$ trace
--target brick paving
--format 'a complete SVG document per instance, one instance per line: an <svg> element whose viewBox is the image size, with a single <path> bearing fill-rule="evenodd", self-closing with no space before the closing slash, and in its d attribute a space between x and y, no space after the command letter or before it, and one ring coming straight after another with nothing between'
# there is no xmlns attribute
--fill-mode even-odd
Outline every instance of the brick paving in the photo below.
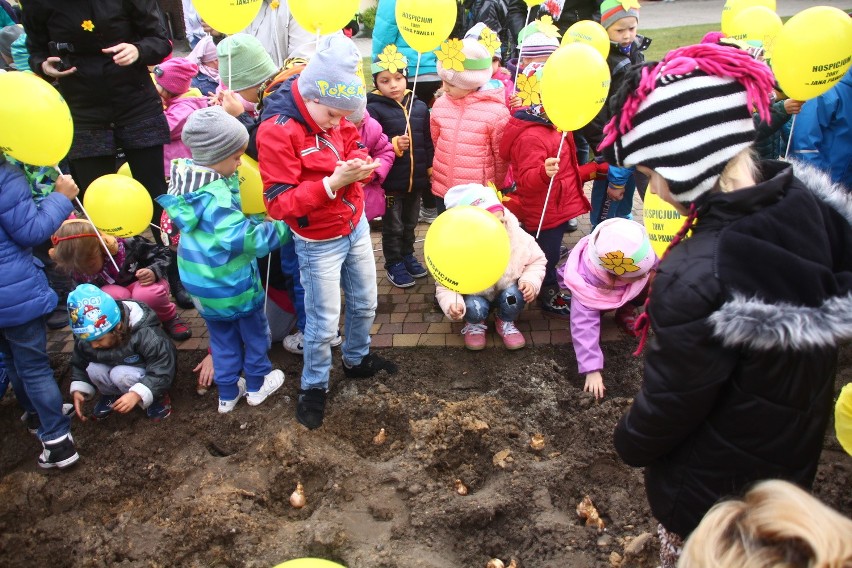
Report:
<svg viewBox="0 0 852 568"><path fill-rule="evenodd" d="M417 280L416 285L405 289L396 288L387 280L384 269L384 258L381 248L381 229L373 228L371 232L377 267L378 307L374 324L371 329L372 346L377 348L428 347L463 347L463 337L460 333L463 323L449 321L433 302L435 285L431 275ZM570 343L569 321L545 316L535 301L524 310L516 324L527 340L527 345L564 345ZM178 310L193 333L193 337L177 344L179 349L191 351L206 350L208 346L208 335L204 321L194 309ZM48 331L48 352L71 353L73 346L71 332L66 328ZM616 327L611 316L604 316L601 331L601 340L605 342L629 337ZM563 243L570 248L591 230L587 215L580 218L578 230L565 236ZM423 241L430 224L419 223L416 232L415 254L423 263ZM487 337L487 347L504 348L494 329L492 316ZM642 222L642 205L637 192L634 202L634 215L638 221ZM591 187L587 184L587 195Z"/></svg>

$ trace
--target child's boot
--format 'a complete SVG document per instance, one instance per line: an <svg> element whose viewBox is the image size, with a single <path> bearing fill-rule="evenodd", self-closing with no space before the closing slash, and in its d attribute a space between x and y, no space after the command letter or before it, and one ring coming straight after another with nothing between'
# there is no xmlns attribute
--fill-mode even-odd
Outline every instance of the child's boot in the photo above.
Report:
<svg viewBox="0 0 852 568"><path fill-rule="evenodd" d="M168 392L161 397L153 401L146 410L147 417L153 421L158 422L170 416L171 412L171 406L170 397Z"/></svg>
<svg viewBox="0 0 852 568"><path fill-rule="evenodd" d="M183 341L190 338L192 335L192 331L180 317L176 315L174 318L166 322L163 322L163 326L168 335L173 339L177 341Z"/></svg>
<svg viewBox="0 0 852 568"><path fill-rule="evenodd" d="M466 323L460 332L463 334L465 346L468 350L478 351L484 349L486 345L486 337L487 325L484 323Z"/></svg>
<svg viewBox="0 0 852 568"><path fill-rule="evenodd" d="M312 430L321 426L324 418L324 411L327 393L324 389L314 388L315 389L298 390L298 396L296 414L297 421L301 424Z"/></svg>
<svg viewBox="0 0 852 568"><path fill-rule="evenodd" d="M42 442L43 446L43 451L38 459L39 466L46 469L53 468L63 469L75 463L79 458L72 436L69 433L57 439L46 442Z"/></svg>
<svg viewBox="0 0 852 568"><path fill-rule="evenodd" d="M496 331L501 337L506 348L510 350L522 349L525 345L525 339L520 331L518 330L513 321L503 321L499 317L495 318L496 324Z"/></svg>
<svg viewBox="0 0 852 568"><path fill-rule="evenodd" d="M636 325L637 311L635 306L630 303L627 303L616 310L614 318L617 325L624 332L634 337L638 337L641 333L636 330Z"/></svg>
<svg viewBox="0 0 852 568"><path fill-rule="evenodd" d="M570 295L562 292L558 286L548 286L541 289L539 300L542 312L548 316L563 319L570 319Z"/></svg>

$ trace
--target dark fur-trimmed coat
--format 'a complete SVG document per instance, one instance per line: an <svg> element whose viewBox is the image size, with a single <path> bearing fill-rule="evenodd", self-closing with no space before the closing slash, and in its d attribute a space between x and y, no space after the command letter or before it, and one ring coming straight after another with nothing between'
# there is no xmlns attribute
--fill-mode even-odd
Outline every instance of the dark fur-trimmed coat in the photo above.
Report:
<svg viewBox="0 0 852 568"><path fill-rule="evenodd" d="M806 487L812 486L831 408L839 342L852 340L852 196L810 165L761 162L764 182L747 189L711 195L701 206L693 236L681 243L662 261L652 286L649 313L654 334L646 354L644 382L632 406L616 427L614 441L619 455L629 465L645 468L646 491L653 514L667 529L686 538L713 504L726 496L741 494L753 481L779 477Z"/></svg>

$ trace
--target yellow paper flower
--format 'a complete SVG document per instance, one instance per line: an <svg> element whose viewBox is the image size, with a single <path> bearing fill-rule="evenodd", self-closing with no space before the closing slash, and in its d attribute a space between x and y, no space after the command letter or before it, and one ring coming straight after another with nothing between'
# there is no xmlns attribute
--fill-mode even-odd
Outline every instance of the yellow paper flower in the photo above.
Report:
<svg viewBox="0 0 852 568"><path fill-rule="evenodd" d="M541 104L540 82L535 74L528 76L522 73L517 77L517 87L518 91L517 96L521 99L523 106L529 106L535 104Z"/></svg>
<svg viewBox="0 0 852 568"><path fill-rule="evenodd" d="M483 45L489 52L492 56L500 49L501 43L496 33L489 28L485 27L480 34L479 43Z"/></svg>
<svg viewBox="0 0 852 568"><path fill-rule="evenodd" d="M627 11L632 8L637 9L637 10L641 8L640 5L639 0L620 0L620 3L625 11Z"/></svg>
<svg viewBox="0 0 852 568"><path fill-rule="evenodd" d="M639 270L639 267L633 264L633 259L628 257L625 258L623 251L614 251L605 254L603 257L599 257L605 269L613 272L619 276L627 272L634 272Z"/></svg>
<svg viewBox="0 0 852 568"><path fill-rule="evenodd" d="M276 10L279 8L280 4L278 0L273 0L269 5L271 9Z"/></svg>
<svg viewBox="0 0 852 568"><path fill-rule="evenodd" d="M93 31L95 26L91 20L84 20L81 25L82 28L86 31L91 32Z"/></svg>
<svg viewBox="0 0 852 568"><path fill-rule="evenodd" d="M406 59L402 53L400 53L395 45L388 44L378 56L379 61L376 66L392 73L401 72L407 67L407 63Z"/></svg>
<svg viewBox="0 0 852 568"><path fill-rule="evenodd" d="M554 38L561 37L557 27L553 22L553 18L549 15L543 15L538 21L537 27L539 32L547 37ZM631 0L624 0L629 1Z"/></svg>
<svg viewBox="0 0 852 568"><path fill-rule="evenodd" d="M437 58L445 69L460 72L464 72L464 62L466 58L465 54L462 52L463 44L461 40L453 38L445 41L435 53Z"/></svg>

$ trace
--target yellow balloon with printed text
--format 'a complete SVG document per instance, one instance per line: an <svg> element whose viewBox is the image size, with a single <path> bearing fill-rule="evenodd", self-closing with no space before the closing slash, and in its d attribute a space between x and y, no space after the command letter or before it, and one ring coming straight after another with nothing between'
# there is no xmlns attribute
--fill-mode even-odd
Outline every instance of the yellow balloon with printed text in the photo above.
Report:
<svg viewBox="0 0 852 568"><path fill-rule="evenodd" d="M412 49L421 53L429 52L439 47L442 42L448 38L455 24L457 12L455 0L398 0L395 7L396 22L401 35Z"/></svg>
<svg viewBox="0 0 852 568"><path fill-rule="evenodd" d="M0 73L0 151L26 164L38 166L55 166L65 157L71 146L74 131L72 118L67 103L55 88L39 77L31 73L17 72Z"/></svg>
<svg viewBox="0 0 852 568"><path fill-rule="evenodd" d="M577 42L590 45L606 59L609 54L611 43L607 31L599 23L592 20L580 20L569 27L560 44L564 45Z"/></svg>
<svg viewBox="0 0 852 568"><path fill-rule="evenodd" d="M345 568L345 566L328 560L316 558L302 558L291 560L277 565L273 568Z"/></svg>
<svg viewBox="0 0 852 568"><path fill-rule="evenodd" d="M218 31L227 34L231 34L239 32L251 24L259 12L264 0L192 0L193 4L201 17L209 26Z"/></svg>
<svg viewBox="0 0 852 568"><path fill-rule="evenodd" d="M288 5L295 20L300 25L311 33L329 34L342 29L348 22L354 18L359 9L359 0L325 0L321 2L316 0L289 0Z"/></svg>
<svg viewBox="0 0 852 568"><path fill-rule="evenodd" d="M723 7L721 18L721 31L728 36L732 36L730 29L735 17L739 14L739 12L748 8L758 6L766 7L773 12L777 10L776 0L727 0Z"/></svg>
<svg viewBox="0 0 852 568"><path fill-rule="evenodd" d="M836 403L835 410L835 425L836 435L841 445L848 454L852 455L852 382L843 387Z"/></svg>
<svg viewBox="0 0 852 568"><path fill-rule="evenodd" d="M263 185L257 162L246 154L240 157L241 164L237 171L239 178L239 185L241 200L241 210L247 215L266 213L267 209L263 197Z"/></svg>
<svg viewBox="0 0 852 568"><path fill-rule="evenodd" d="M771 60L771 67L780 86L786 95L793 99L808 100L824 93L838 83L848 70L852 61L852 19L840 9L827 6L816 6L802 11L792 17L783 25L774 42Z"/></svg>
<svg viewBox="0 0 852 568"><path fill-rule="evenodd" d="M129 162L124 162L119 168L117 172L118 175L122 175L133 178L133 175L129 165Z"/></svg>
<svg viewBox="0 0 852 568"><path fill-rule="evenodd" d="M508 234L503 224L495 215L478 207L466 205L453 207L438 216L426 233L424 244L424 256L427 268L438 283L447 288L462 294L471 294L483 291L495 284L504 273L509 262L510 248Z"/></svg>
<svg viewBox="0 0 852 568"><path fill-rule="evenodd" d="M742 10L734 17L729 36L735 39L749 41L760 41L768 57L772 51L775 40L783 25L781 18L773 11L763 6L754 6Z"/></svg>
<svg viewBox="0 0 852 568"><path fill-rule="evenodd" d="M589 123L598 113L606 101L610 84L610 71L605 59L594 47L585 43L570 43L559 48L548 58L542 70L541 93L543 107L550 121L561 131L575 131ZM578 73L579 68L584 72Z"/></svg>
<svg viewBox="0 0 852 568"><path fill-rule="evenodd" d="M152 220L153 210L153 203L149 193L142 184L133 178L117 174L107 174L96 179L89 185L84 194L83 205L98 230L104 233L118 237L129 237L141 234L148 228Z"/></svg>
<svg viewBox="0 0 852 568"><path fill-rule="evenodd" d="M653 249L659 258L663 256L672 239L683 226L684 219L671 204L664 201L656 194L647 189L644 198L644 224Z"/></svg>

